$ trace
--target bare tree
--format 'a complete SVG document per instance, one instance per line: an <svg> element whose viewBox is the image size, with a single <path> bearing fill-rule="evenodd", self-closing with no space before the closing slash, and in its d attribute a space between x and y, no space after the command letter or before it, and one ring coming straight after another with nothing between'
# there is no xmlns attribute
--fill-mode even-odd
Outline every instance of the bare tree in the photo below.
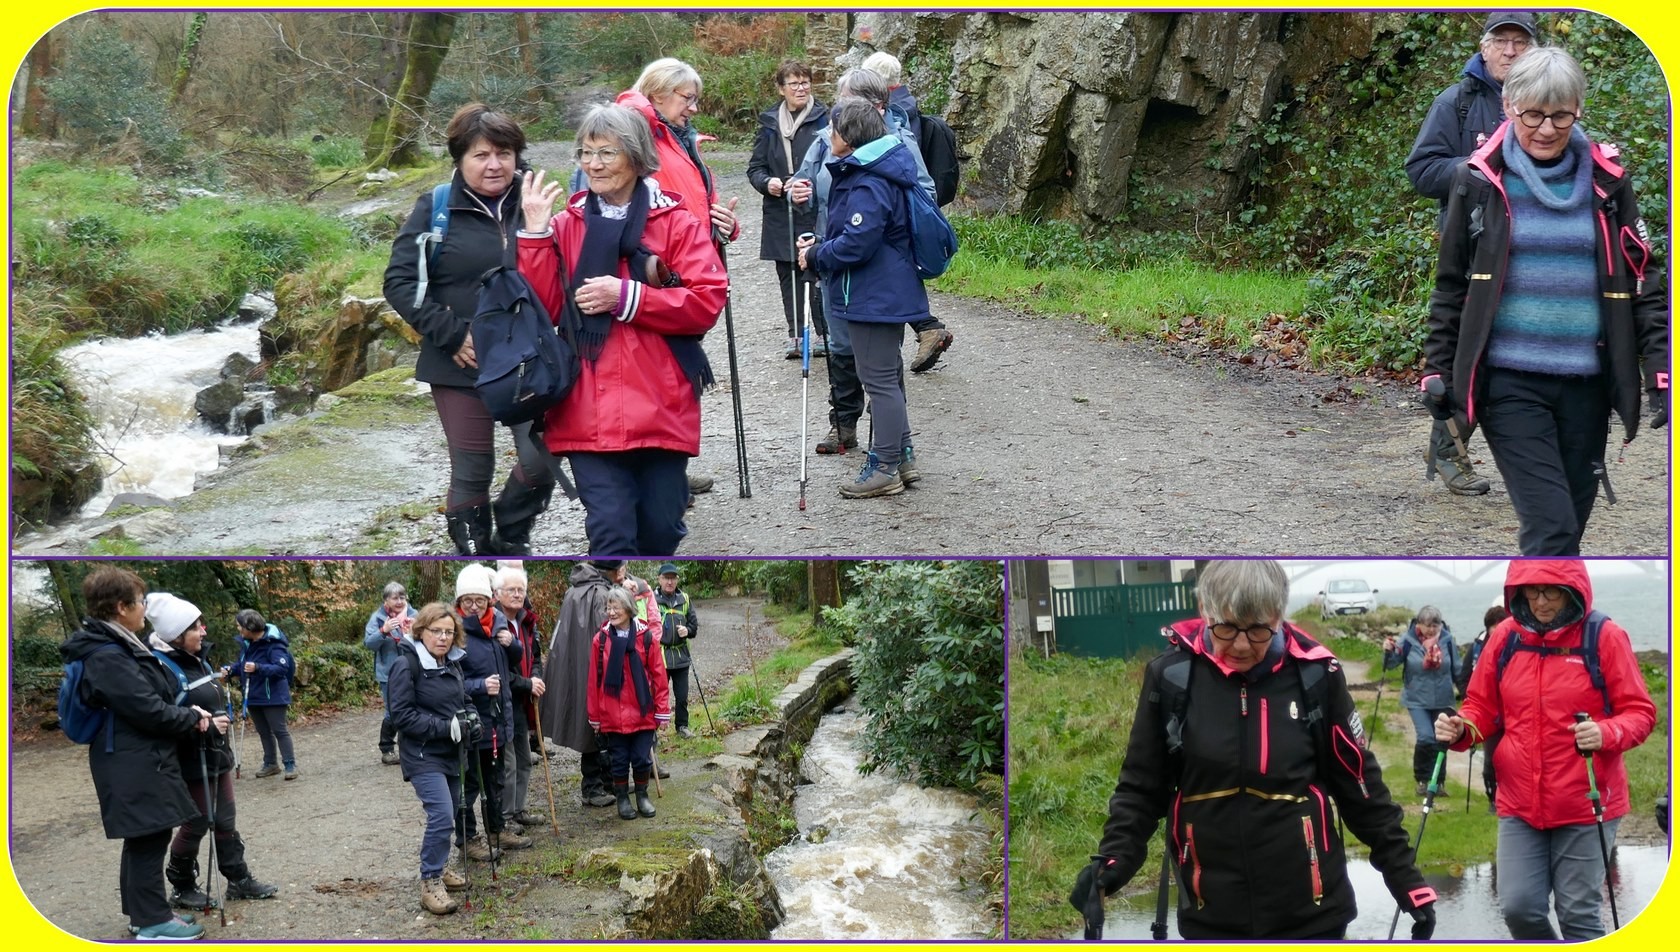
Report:
<svg viewBox="0 0 1680 952"><path fill-rule="evenodd" d="M56 62L57 46L52 32L47 32L29 52L26 64L25 86L22 111L19 127L22 135L51 137L56 134L56 119L46 98L45 86L56 74L57 66Z"/></svg>
<svg viewBox="0 0 1680 952"><path fill-rule="evenodd" d="M830 560L813 560L808 563L809 602L811 606L813 622L820 622L823 607L838 607L841 603L840 575L842 563Z"/></svg>
<svg viewBox="0 0 1680 952"><path fill-rule="evenodd" d="M370 159L369 168L420 165L425 159L418 139L422 128L426 101L449 49L457 19L455 13L416 13L412 17L405 43L405 66L402 81L386 116L375 123L368 141L380 143Z"/></svg>
<svg viewBox="0 0 1680 952"><path fill-rule="evenodd" d="M203 32L209 14L200 12L193 15L188 21L170 90L168 102L172 106L179 104L191 80L199 59Z"/></svg>

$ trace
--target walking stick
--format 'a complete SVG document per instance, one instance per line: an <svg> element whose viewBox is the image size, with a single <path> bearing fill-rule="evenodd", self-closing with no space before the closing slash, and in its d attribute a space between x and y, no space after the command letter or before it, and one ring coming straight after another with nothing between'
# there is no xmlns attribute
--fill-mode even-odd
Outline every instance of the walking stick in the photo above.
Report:
<svg viewBox="0 0 1680 952"><path fill-rule="evenodd" d="M491 842L491 817L488 791L484 779L481 759L474 748L473 753L473 767L479 793L481 812L492 874L492 882L499 881L497 864L498 845Z"/></svg>
<svg viewBox="0 0 1680 952"><path fill-rule="evenodd" d="M1431 779L1426 791L1426 795L1418 834L1412 850L1412 861L1415 866L1436 794L1441 788L1446 762L1446 750L1444 746L1437 754L1435 765L1431 773ZM1388 937L1389 941L1393 940L1401 911L1401 906L1397 902Z"/></svg>
<svg viewBox="0 0 1680 952"><path fill-rule="evenodd" d="M1471 793L1471 787L1473 786L1474 772L1473 766L1476 749L1473 745L1468 751L1466 787L1466 813L1468 814L1470 809Z"/></svg>
<svg viewBox="0 0 1680 952"><path fill-rule="evenodd" d="M1581 749L1577 743L1577 750L1585 760L1589 785L1588 797L1596 819L1601 855L1604 866L1606 879L1606 891L1609 897L1614 930L1619 930L1619 917L1613 887L1609 880L1610 870L1610 857L1604 827L1604 807L1597 787L1591 751ZM1587 712L1575 712L1574 717L1576 723L1582 723L1591 719Z"/></svg>
<svg viewBox="0 0 1680 952"><path fill-rule="evenodd" d="M729 277L726 245L719 243L717 247L719 258L726 275L726 295L724 312L736 441L739 497L743 499L751 498L750 480L740 388L737 350L732 311L732 281Z"/></svg>
<svg viewBox="0 0 1680 952"><path fill-rule="evenodd" d="M467 817L465 799L466 760L470 734L463 722L462 727L463 736L458 746L458 785L456 790L455 813L462 874L468 885L463 889L463 906L468 913L472 911L470 892L469 858L466 851L466 823Z"/></svg>
<svg viewBox="0 0 1680 952"><path fill-rule="evenodd" d="M531 708L532 721L536 729L540 754L543 764L551 817L551 827L554 834L558 837L559 833L550 763L546 751L546 744L543 738L540 722L540 713L532 701Z"/></svg>
<svg viewBox="0 0 1680 952"><path fill-rule="evenodd" d="M662 784L659 775L656 752L650 752L650 760L655 787L656 795L661 798L663 797ZM656 731L655 746L657 746L657 733Z"/></svg>
<svg viewBox="0 0 1680 952"><path fill-rule="evenodd" d="M241 779L238 767L239 763L242 759L242 750L246 735L246 726L249 720L248 707L248 676L241 678L241 691L242 699L237 746L236 750L240 752L236 757L236 779Z"/></svg>
<svg viewBox="0 0 1680 952"><path fill-rule="evenodd" d="M225 903L218 904L213 897L213 878L216 870L215 833L215 799L207 764L206 749L209 731L207 728L200 742L199 753L201 772L205 785L204 792L208 825L209 855L206 872L205 891L206 903L202 911L206 916L214 905L220 913L220 920L222 927L226 927Z"/></svg>
<svg viewBox="0 0 1680 952"><path fill-rule="evenodd" d="M708 720L708 725L711 730L713 735L717 736L717 730L711 716L699 675L690 657L689 671L693 676L695 685L699 695Z"/></svg>
<svg viewBox="0 0 1680 952"><path fill-rule="evenodd" d="M1384 668L1379 678L1379 687L1373 709L1371 720L1373 727L1378 723L1378 714L1380 711L1380 704L1388 675L1388 670Z"/></svg>
<svg viewBox="0 0 1680 952"><path fill-rule="evenodd" d="M809 321L809 283L803 283L806 307L804 319L800 317L797 306L798 298L796 296L796 323L800 325L802 387L800 457L800 473L798 509L804 512L806 508L807 468L808 410L811 340Z"/></svg>

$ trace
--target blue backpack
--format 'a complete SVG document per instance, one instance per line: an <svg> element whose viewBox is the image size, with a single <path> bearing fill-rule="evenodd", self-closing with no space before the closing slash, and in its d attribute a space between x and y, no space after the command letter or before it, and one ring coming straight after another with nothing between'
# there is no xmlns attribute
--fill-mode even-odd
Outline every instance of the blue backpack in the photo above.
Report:
<svg viewBox="0 0 1680 952"><path fill-rule="evenodd" d="M429 286L429 267L434 264L435 255L447 233L450 217L449 199L452 193L452 181L436 185L432 192L432 212L430 228L416 237L418 274L414 307L419 308L423 302Z"/></svg>
<svg viewBox="0 0 1680 952"><path fill-rule="evenodd" d="M71 741L78 744L89 744L103 731L106 739L105 749L108 754L114 752L114 719L107 708L93 706L88 702L83 686L86 658L97 651L121 646L106 642L90 651L88 656L66 663L63 667L64 674L59 688L57 708L60 728Z"/></svg>
<svg viewBox="0 0 1680 952"><path fill-rule="evenodd" d="M918 187L912 186L905 189L908 198L911 248L918 275L924 279L941 276L948 268L951 260L958 251L958 239L950 224L937 205Z"/></svg>
<svg viewBox="0 0 1680 952"><path fill-rule="evenodd" d="M475 387L492 419L507 425L540 420L547 409L565 399L578 378L580 360L573 340L557 332L553 321L533 289L517 269L501 266L486 271L482 279L477 310L472 322L472 336L479 366Z"/></svg>

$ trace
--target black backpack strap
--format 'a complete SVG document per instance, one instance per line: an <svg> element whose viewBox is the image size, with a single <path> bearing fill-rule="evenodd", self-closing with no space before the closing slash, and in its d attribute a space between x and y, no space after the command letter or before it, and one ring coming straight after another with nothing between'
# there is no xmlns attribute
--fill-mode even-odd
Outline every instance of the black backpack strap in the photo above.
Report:
<svg viewBox="0 0 1680 952"><path fill-rule="evenodd" d="M1605 716L1612 715L1613 709L1607 683L1603 673L1599 653L1599 637L1603 624L1610 619L1606 614L1595 609L1589 613L1584 621L1582 643L1579 647L1563 649L1523 643L1515 630L1510 632L1499 656L1496 671L1497 676L1501 681L1507 666L1518 649L1543 655L1572 655L1581 657L1591 682L1602 696Z"/></svg>

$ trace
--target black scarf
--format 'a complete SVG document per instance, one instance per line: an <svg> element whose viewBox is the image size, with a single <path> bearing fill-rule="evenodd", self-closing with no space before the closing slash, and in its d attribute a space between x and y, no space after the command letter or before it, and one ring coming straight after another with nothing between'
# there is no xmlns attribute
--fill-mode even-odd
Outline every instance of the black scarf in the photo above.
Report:
<svg viewBox="0 0 1680 952"><path fill-rule="evenodd" d="M628 261L629 279L647 284L648 262L655 256L641 243L649 214L650 189L639 181L633 189L628 214L623 220L602 216L598 197L591 191L585 201L585 231L565 306L565 320L573 331L581 357L593 363L599 358L613 319L609 313L585 315L576 307L575 296L584 281L597 276L619 276L622 262ZM663 335L697 399L703 389L716 381L698 335Z"/></svg>
<svg viewBox="0 0 1680 952"><path fill-rule="evenodd" d="M629 654L631 679L641 714L646 715L652 710L653 702L648 678L639 652L627 652L627 648L634 639L634 632L628 632L625 637L619 637L621 630L615 630L609 627L606 634L610 642L610 653L604 674L604 685L607 693L617 698L623 688L625 655Z"/></svg>

